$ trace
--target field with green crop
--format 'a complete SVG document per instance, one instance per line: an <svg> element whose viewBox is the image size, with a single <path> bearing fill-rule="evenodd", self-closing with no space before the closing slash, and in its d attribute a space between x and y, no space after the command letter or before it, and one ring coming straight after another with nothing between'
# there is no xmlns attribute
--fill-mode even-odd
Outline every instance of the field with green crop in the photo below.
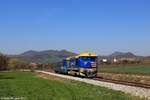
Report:
<svg viewBox="0 0 150 100"><path fill-rule="evenodd" d="M106 67L102 67L102 65L99 69L99 72L103 72L114 73L119 73L132 74L146 74L150 75L150 66L136 66L132 67L134 66L129 66L115 67L108 66Z"/></svg>
<svg viewBox="0 0 150 100"><path fill-rule="evenodd" d="M124 94L124 93L118 91L114 91L106 88L90 85L83 83L74 81L66 80L57 80L49 79L51 80L41 78L39 77L34 73L28 72L0 72L0 98L8 97L7 98L13 97L17 98L22 97L20 98L25 98L25 100L139 100L139 98L137 97L133 97L128 94Z"/></svg>

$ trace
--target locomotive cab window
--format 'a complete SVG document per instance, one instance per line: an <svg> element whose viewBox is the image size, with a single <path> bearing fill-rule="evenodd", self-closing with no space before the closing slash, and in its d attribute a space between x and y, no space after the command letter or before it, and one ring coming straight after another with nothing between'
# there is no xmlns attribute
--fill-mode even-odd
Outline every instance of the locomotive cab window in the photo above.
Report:
<svg viewBox="0 0 150 100"><path fill-rule="evenodd" d="M98 58L96 57L80 57L81 60L90 60L94 61Z"/></svg>

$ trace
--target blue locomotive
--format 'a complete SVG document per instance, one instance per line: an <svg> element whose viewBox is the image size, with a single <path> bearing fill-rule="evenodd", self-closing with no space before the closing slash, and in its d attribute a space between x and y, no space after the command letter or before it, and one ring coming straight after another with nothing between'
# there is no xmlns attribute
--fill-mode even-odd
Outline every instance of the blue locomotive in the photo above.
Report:
<svg viewBox="0 0 150 100"><path fill-rule="evenodd" d="M95 53L85 52L87 53L82 53L76 56L69 57L63 60L63 64L60 66L55 67L55 69L53 69L57 72L71 75L85 77L96 77L98 69L97 59L97 55Z"/></svg>

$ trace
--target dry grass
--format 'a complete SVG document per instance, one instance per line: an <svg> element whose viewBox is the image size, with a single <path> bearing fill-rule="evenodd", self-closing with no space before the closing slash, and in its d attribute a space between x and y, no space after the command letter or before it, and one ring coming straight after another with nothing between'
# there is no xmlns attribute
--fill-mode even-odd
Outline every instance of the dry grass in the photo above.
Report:
<svg viewBox="0 0 150 100"><path fill-rule="evenodd" d="M125 81L132 82L136 82L150 85L150 76L146 75L140 75L136 74L138 75L134 74L124 74L110 73L100 73L97 75L103 78L112 79Z"/></svg>

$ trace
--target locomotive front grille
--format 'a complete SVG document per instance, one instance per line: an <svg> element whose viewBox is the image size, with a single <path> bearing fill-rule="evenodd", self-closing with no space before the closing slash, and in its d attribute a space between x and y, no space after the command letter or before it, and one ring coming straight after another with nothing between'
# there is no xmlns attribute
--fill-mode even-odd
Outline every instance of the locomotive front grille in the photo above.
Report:
<svg viewBox="0 0 150 100"><path fill-rule="evenodd" d="M86 68L81 68L80 70L80 74L81 76L92 77L96 75L96 68L92 68L84 69Z"/></svg>

